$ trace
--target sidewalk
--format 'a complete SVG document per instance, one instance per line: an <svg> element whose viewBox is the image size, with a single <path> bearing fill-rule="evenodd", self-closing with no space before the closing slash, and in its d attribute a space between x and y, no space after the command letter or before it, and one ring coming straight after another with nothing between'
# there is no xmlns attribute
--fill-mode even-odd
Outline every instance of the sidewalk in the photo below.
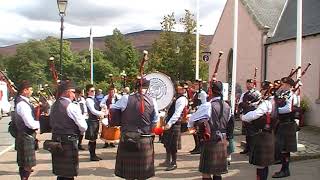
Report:
<svg viewBox="0 0 320 180"><path fill-rule="evenodd" d="M299 151L295 153L291 153L291 160L293 161L311 159L320 158L320 128L318 127L309 126L305 126L300 128L302 129L299 131L298 138L298 142L299 144L303 144L305 146L305 150L303 151ZM245 140L244 136L241 135L241 121L236 121L235 126L235 134L240 137L238 142L244 141Z"/></svg>

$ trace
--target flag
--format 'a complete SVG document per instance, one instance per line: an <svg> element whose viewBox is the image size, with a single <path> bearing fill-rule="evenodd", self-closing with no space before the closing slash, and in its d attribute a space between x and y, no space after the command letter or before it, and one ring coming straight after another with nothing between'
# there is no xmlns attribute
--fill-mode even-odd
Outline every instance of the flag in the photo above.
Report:
<svg viewBox="0 0 320 180"><path fill-rule="evenodd" d="M93 41L92 32L92 28L90 28L90 36L89 49L90 53L93 49Z"/></svg>

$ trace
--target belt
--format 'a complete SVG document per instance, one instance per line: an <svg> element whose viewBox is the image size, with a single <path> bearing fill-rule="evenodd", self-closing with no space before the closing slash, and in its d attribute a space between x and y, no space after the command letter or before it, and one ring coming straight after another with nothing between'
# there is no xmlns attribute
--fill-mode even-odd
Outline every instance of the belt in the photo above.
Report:
<svg viewBox="0 0 320 180"><path fill-rule="evenodd" d="M152 137L152 138L156 136L152 134L141 134L140 137L144 138L148 138Z"/></svg>
<svg viewBox="0 0 320 180"><path fill-rule="evenodd" d="M56 141L57 140L63 142L71 142L76 141L78 140L78 136L76 135L65 135L55 134L54 136Z"/></svg>

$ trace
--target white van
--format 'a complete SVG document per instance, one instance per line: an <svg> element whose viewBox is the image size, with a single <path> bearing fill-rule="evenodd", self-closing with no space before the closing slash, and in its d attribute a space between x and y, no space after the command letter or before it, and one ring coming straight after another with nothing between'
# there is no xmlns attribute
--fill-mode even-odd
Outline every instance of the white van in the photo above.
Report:
<svg viewBox="0 0 320 180"><path fill-rule="evenodd" d="M8 92L7 83L3 81L0 81L0 118L2 118L2 115L5 114L10 114L11 109L11 105L8 99Z"/></svg>

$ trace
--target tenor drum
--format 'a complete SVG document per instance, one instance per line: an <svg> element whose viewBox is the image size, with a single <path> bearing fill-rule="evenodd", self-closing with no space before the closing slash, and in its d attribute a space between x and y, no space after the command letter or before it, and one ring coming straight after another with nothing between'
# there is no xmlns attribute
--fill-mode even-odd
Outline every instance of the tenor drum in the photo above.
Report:
<svg viewBox="0 0 320 180"><path fill-rule="evenodd" d="M118 141L120 138L120 127L108 127L104 125L102 125L101 139L108 141Z"/></svg>
<svg viewBox="0 0 320 180"><path fill-rule="evenodd" d="M162 110L168 107L173 99L174 97L175 92L174 85L171 80L168 76L162 73L158 72L155 72L153 73L148 74L144 77L148 80L150 80L150 85L147 93L150 97L155 98L158 106L158 110Z"/></svg>

